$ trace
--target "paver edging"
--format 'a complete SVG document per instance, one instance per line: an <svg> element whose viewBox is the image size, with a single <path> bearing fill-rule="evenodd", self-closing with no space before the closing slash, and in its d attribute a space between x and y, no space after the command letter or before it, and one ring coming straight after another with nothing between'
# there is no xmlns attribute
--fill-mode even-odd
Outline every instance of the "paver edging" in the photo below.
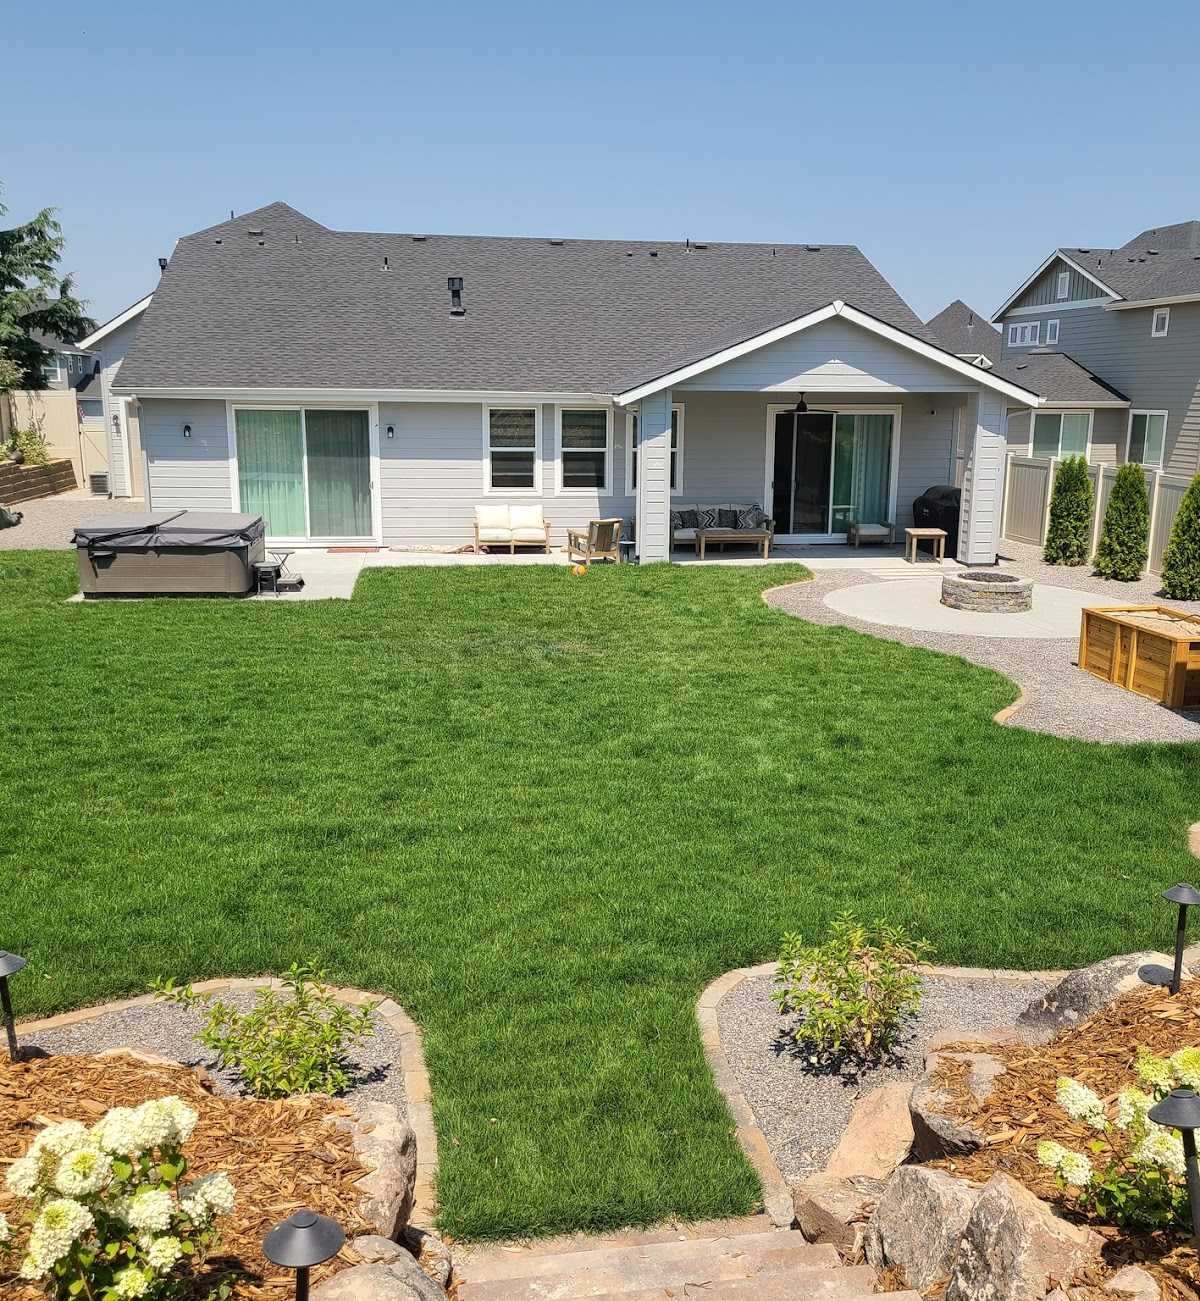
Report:
<svg viewBox="0 0 1200 1301"><path fill-rule="evenodd" d="M400 1048L399 1066L405 1093L407 1120L414 1132L417 1143L417 1162L411 1222L422 1226L435 1224L436 1210L437 1135L433 1120L431 1086L425 1062L421 1030L398 1003L388 997L351 987L335 987L329 989L338 1000L353 1006L376 1001L378 1014L398 1039ZM65 1028L103 1015L153 1003L156 996L148 994L79 1009L36 1020L18 1021L18 1031L29 1033ZM278 977L255 977L251 978L216 978L194 982L191 987L198 993L216 993L267 988L282 990L285 983Z"/></svg>

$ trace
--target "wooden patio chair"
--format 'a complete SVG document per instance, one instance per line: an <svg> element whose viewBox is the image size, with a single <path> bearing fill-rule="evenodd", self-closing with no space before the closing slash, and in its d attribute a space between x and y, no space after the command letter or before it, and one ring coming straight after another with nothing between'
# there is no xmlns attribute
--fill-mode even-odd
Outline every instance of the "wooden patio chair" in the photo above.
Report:
<svg viewBox="0 0 1200 1301"><path fill-rule="evenodd" d="M588 566L593 559L607 559L618 563L620 558L619 547L623 520L617 517L590 521L587 530L567 529L567 552L569 561L574 561L576 557Z"/></svg>

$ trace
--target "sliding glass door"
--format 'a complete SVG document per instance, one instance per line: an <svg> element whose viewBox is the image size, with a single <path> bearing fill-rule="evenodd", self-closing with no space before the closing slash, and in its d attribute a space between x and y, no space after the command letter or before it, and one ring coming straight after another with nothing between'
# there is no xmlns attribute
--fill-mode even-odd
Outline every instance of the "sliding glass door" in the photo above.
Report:
<svg viewBox="0 0 1200 1301"><path fill-rule="evenodd" d="M890 413L818 412L784 411L775 415L772 501L776 535L821 538L845 534L851 522L876 523L886 521L890 512L894 415Z"/></svg>
<svg viewBox="0 0 1200 1301"><path fill-rule="evenodd" d="M280 539L355 539L372 537L369 419L367 411L319 409L234 409L241 511L263 516L268 536Z"/></svg>

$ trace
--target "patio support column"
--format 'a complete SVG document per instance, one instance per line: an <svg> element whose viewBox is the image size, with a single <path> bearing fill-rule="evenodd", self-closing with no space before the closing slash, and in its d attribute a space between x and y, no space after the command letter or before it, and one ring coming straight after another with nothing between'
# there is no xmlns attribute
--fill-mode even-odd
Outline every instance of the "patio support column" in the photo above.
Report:
<svg viewBox="0 0 1200 1301"><path fill-rule="evenodd" d="M638 425L638 478L636 508L636 535L639 559L642 563L670 561L671 391L665 390L643 398L640 403Z"/></svg>
<svg viewBox="0 0 1200 1301"><path fill-rule="evenodd" d="M1007 410L1002 395L982 390L970 396L964 411L966 464L963 478L957 560L965 565L991 565L995 563L998 549L1007 440L1006 435Z"/></svg>

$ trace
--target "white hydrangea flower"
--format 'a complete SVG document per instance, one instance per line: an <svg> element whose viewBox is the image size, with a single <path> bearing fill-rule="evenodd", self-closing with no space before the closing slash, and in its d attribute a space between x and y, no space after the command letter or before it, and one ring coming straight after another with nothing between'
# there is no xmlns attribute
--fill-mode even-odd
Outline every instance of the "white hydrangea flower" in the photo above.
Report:
<svg viewBox="0 0 1200 1301"><path fill-rule="evenodd" d="M152 1240L146 1248L147 1263L158 1273L167 1273L183 1255L183 1249L180 1240L172 1236L164 1236Z"/></svg>
<svg viewBox="0 0 1200 1301"><path fill-rule="evenodd" d="M80 1147L66 1154L61 1160L54 1178L54 1186L60 1193L75 1197L89 1195L102 1189L110 1182L112 1170L110 1157L98 1147Z"/></svg>
<svg viewBox="0 0 1200 1301"><path fill-rule="evenodd" d="M199 1119L198 1112L183 1102L179 1097L172 1095L158 1100L153 1105L164 1110L169 1117L172 1125L174 1142L178 1145L183 1145L189 1140Z"/></svg>
<svg viewBox="0 0 1200 1301"><path fill-rule="evenodd" d="M6 1243L11 1237L11 1230L7 1218L4 1213L0 1212L0 1244Z"/></svg>
<svg viewBox="0 0 1200 1301"><path fill-rule="evenodd" d="M19 1197L28 1199L33 1196L38 1186L40 1177L40 1166L37 1158L31 1154L27 1154L11 1164L8 1168L5 1179L6 1186L10 1192Z"/></svg>
<svg viewBox="0 0 1200 1301"><path fill-rule="evenodd" d="M1159 1057L1144 1047L1139 1047L1136 1053L1134 1067L1136 1073L1145 1084L1161 1092L1165 1092L1175 1087L1174 1071L1169 1061Z"/></svg>
<svg viewBox="0 0 1200 1301"><path fill-rule="evenodd" d="M1085 1187L1091 1180L1093 1172L1090 1160L1084 1155L1073 1152L1067 1152L1058 1166L1058 1172L1067 1184L1078 1187Z"/></svg>
<svg viewBox="0 0 1200 1301"><path fill-rule="evenodd" d="M1182 1140L1177 1134L1164 1128L1156 1127L1137 1144L1132 1153L1135 1160L1143 1163L1156 1165L1174 1175L1182 1177L1185 1173L1185 1161Z"/></svg>
<svg viewBox="0 0 1200 1301"><path fill-rule="evenodd" d="M189 1201L197 1200L206 1207L211 1214L228 1214L234 1207L236 1194L234 1186L226 1174L218 1172L204 1176L189 1185L184 1195Z"/></svg>
<svg viewBox="0 0 1200 1301"><path fill-rule="evenodd" d="M137 1267L131 1266L122 1270L114 1277L113 1286L116 1296L123 1298L137 1298L145 1296L149 1290L152 1276L148 1275L146 1271Z"/></svg>
<svg viewBox="0 0 1200 1301"><path fill-rule="evenodd" d="M180 1193L180 1206L182 1210L193 1222L198 1227L205 1227L212 1217L212 1212L202 1194L187 1189Z"/></svg>
<svg viewBox="0 0 1200 1301"><path fill-rule="evenodd" d="M37 1280L42 1278L48 1273L52 1263L42 1263L31 1254L27 1254L22 1260L19 1270L19 1276L26 1280Z"/></svg>
<svg viewBox="0 0 1200 1301"><path fill-rule="evenodd" d="M92 1132L94 1137L105 1150L115 1155L124 1156L137 1156L141 1151L136 1112L127 1107L117 1107L112 1109L97 1123Z"/></svg>
<svg viewBox="0 0 1200 1301"><path fill-rule="evenodd" d="M1128 1088L1120 1091L1117 1097L1114 1112L1114 1123L1120 1130L1126 1130L1132 1127L1141 1127L1145 1122L1148 1111L1154 1104L1153 1097L1136 1089Z"/></svg>
<svg viewBox="0 0 1200 1301"><path fill-rule="evenodd" d="M48 1202L34 1221L28 1244L29 1258L40 1272L32 1277L41 1277L58 1261L67 1254L76 1240L91 1229L94 1222L91 1213L81 1204L69 1198L60 1198Z"/></svg>
<svg viewBox="0 0 1200 1301"><path fill-rule="evenodd" d="M160 1189L143 1189L133 1196L123 1217L133 1228L153 1232L161 1232L170 1228L174 1204L171 1196L167 1191Z"/></svg>
<svg viewBox="0 0 1200 1301"><path fill-rule="evenodd" d="M1200 1047L1193 1046L1181 1049L1172 1054L1169 1060L1180 1084L1188 1087L1194 1090L1200 1088Z"/></svg>
<svg viewBox="0 0 1200 1301"><path fill-rule="evenodd" d="M1092 1089L1068 1077L1059 1077L1056 1087L1056 1097L1059 1105L1073 1119L1081 1121L1097 1129L1103 1128L1105 1121L1105 1110L1103 1102Z"/></svg>
<svg viewBox="0 0 1200 1301"><path fill-rule="evenodd" d="M48 1154L55 1156L62 1156L87 1143L89 1136L88 1128L79 1121L70 1120L46 1126L37 1136L30 1149L30 1155L37 1156Z"/></svg>
<svg viewBox="0 0 1200 1301"><path fill-rule="evenodd" d="M1037 1144L1036 1153L1038 1162L1042 1165L1057 1171L1069 1153L1065 1147L1054 1141L1044 1140Z"/></svg>

